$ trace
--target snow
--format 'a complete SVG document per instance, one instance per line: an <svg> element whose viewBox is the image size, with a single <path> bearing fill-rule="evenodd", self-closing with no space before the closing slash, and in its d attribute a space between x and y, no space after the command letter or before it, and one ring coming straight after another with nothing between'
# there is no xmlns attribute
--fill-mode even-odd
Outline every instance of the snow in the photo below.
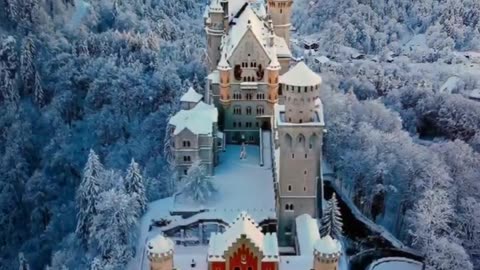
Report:
<svg viewBox="0 0 480 270"><path fill-rule="evenodd" d="M439 92L442 93L447 93L451 94L458 86L458 85L461 81L461 79L457 76L451 76L453 77L449 77L447 81L440 87Z"/></svg>
<svg viewBox="0 0 480 270"><path fill-rule="evenodd" d="M312 255L314 248L316 242L320 239L319 228L317 220L313 218L307 214L302 214L296 218L296 230L300 255Z"/></svg>
<svg viewBox="0 0 480 270"><path fill-rule="evenodd" d="M303 62L300 62L280 77L280 83L288 85L297 86L313 86L321 84L322 80L320 76L314 72Z"/></svg>
<svg viewBox="0 0 480 270"><path fill-rule="evenodd" d="M202 98L203 96L195 91L193 88L194 87L190 87L185 94L184 93L180 99L180 101L185 102L191 102L195 103L199 102Z"/></svg>
<svg viewBox="0 0 480 270"><path fill-rule="evenodd" d="M317 118L314 122L298 123L294 123L286 122L284 121L285 105L274 104L274 112L276 124L277 128L279 126L297 126L295 125L302 126L325 126L324 121L323 106L320 106L316 107L316 112Z"/></svg>
<svg viewBox="0 0 480 270"><path fill-rule="evenodd" d="M274 40L276 52L277 56L281 58L291 58L292 56L292 54L289 47L288 47L287 43L284 38L280 37L279 37L275 35Z"/></svg>
<svg viewBox="0 0 480 270"><path fill-rule="evenodd" d="M480 89L475 89L471 91L469 95L470 100L471 99L480 100Z"/></svg>
<svg viewBox="0 0 480 270"><path fill-rule="evenodd" d="M315 61L321 64L325 64L331 61L330 60L328 57L322 55L322 56L317 57L316 56Z"/></svg>
<svg viewBox="0 0 480 270"><path fill-rule="evenodd" d="M321 254L332 255L340 254L342 249L341 244L338 240L334 239L329 235L323 237L316 241L314 248L315 251L321 253Z"/></svg>
<svg viewBox="0 0 480 270"><path fill-rule="evenodd" d="M281 68L280 64L277 57L276 47L274 46L273 46L270 51L271 60L267 69L272 70L280 70Z"/></svg>
<svg viewBox="0 0 480 270"><path fill-rule="evenodd" d="M264 235L258 225L246 212L242 211L239 215L229 226L224 233L214 233L211 235L208 253L209 261L224 261L222 257L224 253L230 247L243 235L244 235L263 253L264 257L262 261L278 261L278 245L276 233L269 233Z"/></svg>
<svg viewBox="0 0 480 270"><path fill-rule="evenodd" d="M159 255L172 252L174 248L174 244L172 240L163 236L163 235L159 234L149 241L147 245L149 254L150 253L157 254Z"/></svg>
<svg viewBox="0 0 480 270"><path fill-rule="evenodd" d="M251 145L246 145L247 159L240 160L239 156L241 149L241 145L227 145L225 152L221 153L220 158L220 163L215 169L215 174L211 179L218 191L212 199L201 205L183 197L177 197L175 201L173 211L198 211L204 209L209 210L198 214L188 219L172 221L171 226L175 226L176 222L189 223L199 219L217 218L228 222L232 220L242 211L247 211L256 221L260 222L269 218L276 219L274 191L271 159L266 158L263 167L260 166L259 154L260 150L259 146Z"/></svg>
<svg viewBox="0 0 480 270"><path fill-rule="evenodd" d="M227 62L226 57L226 53L222 53L221 56L221 58L218 64L217 68L218 70L227 71L231 69L230 64Z"/></svg>
<svg viewBox="0 0 480 270"><path fill-rule="evenodd" d="M388 258L383 258L376 261L371 264L368 268L368 270L419 270L423 269L422 264L416 261L405 258L399 257L386 257Z"/></svg>
<svg viewBox="0 0 480 270"><path fill-rule="evenodd" d="M193 133L198 135L203 134L211 135L213 131L213 124L217 122L218 116L218 110L212 105L207 104L203 102L199 102L193 109L189 110L181 110L170 119L169 124L175 126L174 135L178 134L185 129L189 130Z"/></svg>
<svg viewBox="0 0 480 270"><path fill-rule="evenodd" d="M207 77L212 83L213 84L218 84L220 80L219 79L219 72L218 70L214 70L214 71L207 76Z"/></svg>

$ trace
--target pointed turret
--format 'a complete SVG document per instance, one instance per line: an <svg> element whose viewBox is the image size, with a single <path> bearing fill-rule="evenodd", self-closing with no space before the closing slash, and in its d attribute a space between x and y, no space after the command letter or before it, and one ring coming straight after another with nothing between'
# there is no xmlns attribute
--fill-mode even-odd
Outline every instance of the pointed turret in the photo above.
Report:
<svg viewBox="0 0 480 270"><path fill-rule="evenodd" d="M224 106L228 106L229 105L231 101L230 88L230 70L232 69L230 65L227 60L227 56L226 53L222 53L221 56L220 60L217 67L220 77L220 101Z"/></svg>
<svg viewBox="0 0 480 270"><path fill-rule="evenodd" d="M268 101L271 103L276 103L278 100L279 77L279 71L281 70L281 66L278 60L276 51L275 44L271 43L270 54L270 62L267 68L268 78Z"/></svg>

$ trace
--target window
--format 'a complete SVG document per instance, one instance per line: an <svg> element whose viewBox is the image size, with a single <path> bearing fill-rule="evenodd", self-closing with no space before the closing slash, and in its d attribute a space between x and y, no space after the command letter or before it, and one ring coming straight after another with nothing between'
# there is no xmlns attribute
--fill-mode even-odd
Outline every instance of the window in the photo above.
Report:
<svg viewBox="0 0 480 270"><path fill-rule="evenodd" d="M308 87L304 87L304 92L307 93L308 91Z"/></svg>
<svg viewBox="0 0 480 270"><path fill-rule="evenodd" d="M233 109L233 113L237 115L241 115L241 107L239 106L235 106Z"/></svg>
<svg viewBox="0 0 480 270"><path fill-rule="evenodd" d="M304 191L307 191L307 189L305 185L304 187Z"/></svg>
<svg viewBox="0 0 480 270"><path fill-rule="evenodd" d="M304 173L304 175L307 175L307 170L305 170Z"/></svg>
<svg viewBox="0 0 480 270"><path fill-rule="evenodd" d="M285 206L285 210L289 211L293 211L294 209L294 208L293 204L286 204Z"/></svg>
<svg viewBox="0 0 480 270"><path fill-rule="evenodd" d="M242 123L240 122L238 122L238 127L241 128L242 127Z"/></svg>
<svg viewBox="0 0 480 270"><path fill-rule="evenodd" d="M265 98L265 94L263 93L257 93L256 97L259 101L260 100Z"/></svg>
<svg viewBox="0 0 480 270"><path fill-rule="evenodd" d="M252 111L252 109L249 105L246 109L246 113L247 115L251 115Z"/></svg>
<svg viewBox="0 0 480 270"><path fill-rule="evenodd" d="M237 124L236 122L233 122L233 127L236 128Z"/></svg>
<svg viewBox="0 0 480 270"><path fill-rule="evenodd" d="M184 141L183 142L183 147L190 147L191 146L191 142L187 140L186 140Z"/></svg>
<svg viewBox="0 0 480 270"><path fill-rule="evenodd" d="M305 153L305 159L309 158L308 157L307 153L306 155Z"/></svg>
<svg viewBox="0 0 480 270"><path fill-rule="evenodd" d="M301 87L298 87L297 90L298 93L301 93Z"/></svg>
<svg viewBox="0 0 480 270"><path fill-rule="evenodd" d="M184 175L187 175L188 171L185 169L184 171Z"/></svg>
<svg viewBox="0 0 480 270"><path fill-rule="evenodd" d="M252 100L252 94L248 93L246 95L246 99L248 100Z"/></svg>
<svg viewBox="0 0 480 270"><path fill-rule="evenodd" d="M293 211L294 209L294 205L292 204L290 204L290 210Z"/></svg>
<svg viewBox="0 0 480 270"><path fill-rule="evenodd" d="M292 159L296 158L295 157L294 153L293 155L292 153Z"/></svg>
<svg viewBox="0 0 480 270"><path fill-rule="evenodd" d="M290 185L288 185L288 191L292 191L292 186Z"/></svg>
<svg viewBox="0 0 480 270"><path fill-rule="evenodd" d="M256 128L259 128L259 122L256 122L255 124Z"/></svg>
<svg viewBox="0 0 480 270"><path fill-rule="evenodd" d="M299 123L303 123L303 120L301 119L300 118Z"/></svg>
<svg viewBox="0 0 480 270"><path fill-rule="evenodd" d="M263 115L264 113L264 107L262 105L258 105L260 106L257 106L256 112L257 110L257 115Z"/></svg>
<svg viewBox="0 0 480 270"><path fill-rule="evenodd" d="M190 162L191 161L191 157L189 156L183 156L184 163L185 162Z"/></svg>

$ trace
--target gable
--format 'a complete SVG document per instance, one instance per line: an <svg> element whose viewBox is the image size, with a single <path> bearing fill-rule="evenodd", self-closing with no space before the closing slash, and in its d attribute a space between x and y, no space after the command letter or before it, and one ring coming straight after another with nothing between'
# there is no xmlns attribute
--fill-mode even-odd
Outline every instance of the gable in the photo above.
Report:
<svg viewBox="0 0 480 270"><path fill-rule="evenodd" d="M255 59L259 63L265 63L265 66L270 60L270 59L265 49L265 47L257 37L255 33L252 31L252 27L245 32L245 33L238 43L238 44L233 50L228 60L231 64L236 65L234 64L239 63L243 60L247 60L248 55L250 55L250 59Z"/></svg>

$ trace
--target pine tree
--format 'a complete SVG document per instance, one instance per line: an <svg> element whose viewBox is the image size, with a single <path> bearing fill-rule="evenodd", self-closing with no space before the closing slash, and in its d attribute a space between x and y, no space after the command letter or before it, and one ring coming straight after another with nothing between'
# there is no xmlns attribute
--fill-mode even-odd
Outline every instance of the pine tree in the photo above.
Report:
<svg viewBox="0 0 480 270"><path fill-rule="evenodd" d="M97 213L93 221L93 225L91 229L91 234L96 243L102 257L107 259L106 263L115 266L119 266L123 265L129 261L133 255L132 245L135 241L135 227L137 223L136 210L138 206L136 200L124 192L123 189L112 189L99 194Z"/></svg>
<svg viewBox="0 0 480 270"><path fill-rule="evenodd" d="M216 189L211 180L211 178L206 175L206 170L205 166L201 165L199 161L195 161L192 165L187 172L187 174L184 180L186 183L182 191L186 196L191 197L194 201L198 202L203 203L209 199L216 191Z"/></svg>
<svg viewBox="0 0 480 270"><path fill-rule="evenodd" d="M34 58L36 50L33 40L30 36L27 36L24 41L22 45L20 60L20 68L21 76L26 93L30 93L34 85L35 68L34 65Z"/></svg>
<svg viewBox="0 0 480 270"><path fill-rule="evenodd" d="M41 80L37 71L35 71L34 82L34 101L38 106L42 107L44 104L44 95L43 88L41 84Z"/></svg>
<svg viewBox="0 0 480 270"><path fill-rule="evenodd" d="M141 175L138 163L137 164L133 158L127 170L127 173L124 181L126 193L134 197L138 203L139 208L137 217L141 216L145 212L147 205L146 195L144 183L142 175Z"/></svg>
<svg viewBox="0 0 480 270"><path fill-rule="evenodd" d="M327 208L322 219L322 236L326 236L329 235L333 237L338 239L342 234L342 225L343 227L340 209L338 205L338 201L337 201L335 193L333 193L332 198L328 201Z"/></svg>
<svg viewBox="0 0 480 270"><path fill-rule="evenodd" d="M76 234L86 248L87 244L91 241L91 237L90 233L94 216L96 215L97 211L96 205L100 191L100 186L99 182L104 170L103 166L100 162L98 155L91 149L89 155L83 174L82 181L77 190L77 196L78 218L76 230Z"/></svg>

